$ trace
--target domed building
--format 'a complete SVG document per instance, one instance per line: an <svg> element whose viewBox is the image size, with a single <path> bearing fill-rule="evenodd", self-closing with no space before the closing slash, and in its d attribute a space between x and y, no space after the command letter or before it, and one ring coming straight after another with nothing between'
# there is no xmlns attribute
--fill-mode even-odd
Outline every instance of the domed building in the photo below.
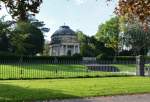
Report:
<svg viewBox="0 0 150 102"><path fill-rule="evenodd" d="M77 36L75 32L71 29L70 28L69 26L60 26L60 28L54 32L55 33L51 36L50 49L50 56L72 56L72 55L80 53L80 45L77 39Z"/></svg>

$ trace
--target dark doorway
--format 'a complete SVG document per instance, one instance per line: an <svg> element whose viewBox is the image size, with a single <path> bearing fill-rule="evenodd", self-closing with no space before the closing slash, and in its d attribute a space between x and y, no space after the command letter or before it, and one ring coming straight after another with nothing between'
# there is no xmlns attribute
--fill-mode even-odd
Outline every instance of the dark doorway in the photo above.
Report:
<svg viewBox="0 0 150 102"><path fill-rule="evenodd" d="M67 56L71 56L71 50L68 50L67 55Z"/></svg>

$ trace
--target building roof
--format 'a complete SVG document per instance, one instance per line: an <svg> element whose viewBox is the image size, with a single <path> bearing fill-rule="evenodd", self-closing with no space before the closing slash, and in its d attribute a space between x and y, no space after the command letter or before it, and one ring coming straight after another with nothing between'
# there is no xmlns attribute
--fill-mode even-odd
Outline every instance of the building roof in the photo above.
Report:
<svg viewBox="0 0 150 102"><path fill-rule="evenodd" d="M64 35L75 35L75 33L72 29L71 30L69 26L60 26L60 28L53 33L52 38L53 36Z"/></svg>

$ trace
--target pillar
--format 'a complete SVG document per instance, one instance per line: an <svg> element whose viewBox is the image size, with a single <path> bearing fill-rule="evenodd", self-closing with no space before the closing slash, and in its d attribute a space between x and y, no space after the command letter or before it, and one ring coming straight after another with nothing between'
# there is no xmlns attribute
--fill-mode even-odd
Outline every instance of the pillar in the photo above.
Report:
<svg viewBox="0 0 150 102"><path fill-rule="evenodd" d="M136 69L136 75L141 76L145 76L144 66L145 64L144 56L140 55L141 56L137 56L136 59L137 68Z"/></svg>
<svg viewBox="0 0 150 102"><path fill-rule="evenodd" d="M66 45L65 51L65 55L67 55L68 49L68 45Z"/></svg>
<svg viewBox="0 0 150 102"><path fill-rule="evenodd" d="M76 48L74 44L73 46L74 46L74 55L76 53L76 49L75 48Z"/></svg>
<svg viewBox="0 0 150 102"><path fill-rule="evenodd" d="M61 49L60 52L61 54L59 55L64 55L64 45L61 45Z"/></svg>
<svg viewBox="0 0 150 102"><path fill-rule="evenodd" d="M78 53L80 53L80 48L78 44Z"/></svg>

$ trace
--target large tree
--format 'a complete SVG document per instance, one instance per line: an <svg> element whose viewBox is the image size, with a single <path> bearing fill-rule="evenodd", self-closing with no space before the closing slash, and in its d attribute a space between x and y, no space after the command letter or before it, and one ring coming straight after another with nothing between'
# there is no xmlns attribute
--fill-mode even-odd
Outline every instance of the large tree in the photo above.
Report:
<svg viewBox="0 0 150 102"><path fill-rule="evenodd" d="M148 28L148 26L150 22L150 11L149 13L150 7L150 0L118 0L118 5L115 10L115 13L119 15L119 16L123 16L128 19L128 21L132 22L132 21L136 19L137 20L143 24L146 31ZM106 0L109 1L114 1L112 0Z"/></svg>
<svg viewBox="0 0 150 102"><path fill-rule="evenodd" d="M8 36L9 36L10 32L10 27L9 29L10 25L8 22L5 22L3 17L1 18L0 19L0 52L8 52L10 49L10 44Z"/></svg>
<svg viewBox="0 0 150 102"><path fill-rule="evenodd" d="M18 23L13 34L12 33L10 37L12 45L14 49L14 51L16 54L25 55L34 55L38 53L41 53L43 51L44 41L44 36L41 30L34 26L30 23L22 22L18 22Z"/></svg>
<svg viewBox="0 0 150 102"><path fill-rule="evenodd" d="M39 12L39 6L41 5L42 1L43 0L0 0L0 3L3 3L11 16L17 20L25 21L28 20L28 15L31 14L33 15Z"/></svg>
<svg viewBox="0 0 150 102"><path fill-rule="evenodd" d="M77 31L76 34L77 32L79 43L80 41L80 52L82 56L95 57L100 55L101 57L106 56L113 56L114 54L114 50L110 48L105 47L104 43L100 41L99 41L93 36L90 37L86 35L81 31Z"/></svg>
<svg viewBox="0 0 150 102"><path fill-rule="evenodd" d="M94 45L92 46L90 42L90 37L86 36L82 31L78 31L76 32L78 40L80 43L80 54L83 56L88 57L86 56L90 57L94 57L95 56L94 49Z"/></svg>
<svg viewBox="0 0 150 102"><path fill-rule="evenodd" d="M106 44L104 45L109 48L113 48L116 52L118 52L119 42L119 31L120 33L119 26L119 19L118 17L115 17L111 18L111 19L107 21L103 24L100 25L96 34L96 39L97 37L98 41L100 41Z"/></svg>
<svg viewBox="0 0 150 102"><path fill-rule="evenodd" d="M117 0L118 2L118 4L115 11L118 15L125 16L129 18L130 19L136 18L137 19L141 22L146 24L150 22L150 16L149 18L150 12L149 13L150 5L150 0ZM13 17L16 17L20 19L24 20L28 17L26 17L27 13L29 13L30 12L34 14L39 12L39 6L41 5L42 1L43 0L0 0L0 2L3 2L6 6ZM114 1L112 0L105 0L108 1Z"/></svg>
<svg viewBox="0 0 150 102"><path fill-rule="evenodd" d="M122 38L123 42L122 40L123 44L127 47L125 48L129 48L133 50L135 55L139 55L139 54L143 55L147 54L147 52L150 47L150 39L149 41L150 37L150 28L148 28L147 32L144 31L140 24L136 23L135 24L129 25L127 26L125 31L122 35Z"/></svg>

